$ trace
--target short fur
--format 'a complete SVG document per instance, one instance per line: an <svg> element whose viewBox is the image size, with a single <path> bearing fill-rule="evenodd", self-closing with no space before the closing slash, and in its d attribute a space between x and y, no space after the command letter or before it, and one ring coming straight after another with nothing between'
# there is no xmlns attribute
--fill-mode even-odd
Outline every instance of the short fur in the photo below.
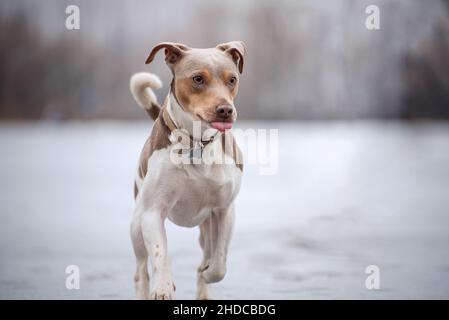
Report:
<svg viewBox="0 0 449 320"><path fill-rule="evenodd" d="M134 188L136 207L131 225L131 236L137 264L136 272L134 277L136 294L139 299L174 299L175 287L170 268L164 224L166 217L178 225L186 227L200 226L200 245L203 250L203 259L197 271L197 299L209 299L209 284L220 280L224 277L226 269L226 258L234 222L234 200L238 193L243 169L241 152L230 132L226 134L232 139L225 139L225 133L215 131L214 139L204 147L204 151L210 151L218 143L222 143L222 155L232 160L230 164L174 164L170 158L170 153L173 148L173 132L164 120L163 113L180 129L187 130L194 142L196 138L192 136L192 121L201 121L202 134L215 121L235 121L237 114L233 101L238 89L238 74L242 72L245 48L242 42L232 42L208 49L192 49L182 44L162 43L154 47L146 62L151 62L160 49L165 49L166 62L172 71L174 77L170 91L161 108L153 91L162 85L158 77L149 73L138 73L131 77L130 89L137 102L155 121L152 131L141 152ZM232 113L228 118L220 120L219 107L224 104ZM200 85L191 80L199 73L205 82ZM151 289L147 267L149 257L151 264Z"/></svg>

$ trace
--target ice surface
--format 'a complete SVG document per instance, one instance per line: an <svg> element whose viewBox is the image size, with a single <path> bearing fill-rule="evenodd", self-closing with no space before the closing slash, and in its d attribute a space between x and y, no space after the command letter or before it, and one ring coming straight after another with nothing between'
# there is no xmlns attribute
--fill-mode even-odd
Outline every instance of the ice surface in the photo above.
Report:
<svg viewBox="0 0 449 320"><path fill-rule="evenodd" d="M363 299L418 298L449 298L449 124L415 123L416 124L359 122L309 123L253 123L238 124L245 128L279 128L279 172L272 176L260 175L258 165L246 165L241 192L237 200L237 221L228 261L228 273L222 282L213 286L213 297L225 299L300 299L359 298ZM134 259L128 232L133 206L132 186L138 155L151 127L150 123L102 122L57 124L44 122L35 124L0 124L0 298L53 299L134 299L133 285ZM184 229L167 222L168 237L178 298L195 298L195 270L200 261L197 229ZM65 266L77 264L81 271L81 290L65 289ZM367 290L365 269L369 264L380 267L380 290Z"/></svg>

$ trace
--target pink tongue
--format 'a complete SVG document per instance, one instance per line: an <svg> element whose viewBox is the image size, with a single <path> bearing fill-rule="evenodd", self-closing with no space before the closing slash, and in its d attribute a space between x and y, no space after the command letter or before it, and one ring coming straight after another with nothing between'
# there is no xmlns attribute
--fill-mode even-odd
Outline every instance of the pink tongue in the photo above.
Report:
<svg viewBox="0 0 449 320"><path fill-rule="evenodd" d="M211 122L210 125L214 128L222 132L228 129L231 129L232 127L232 123L226 122Z"/></svg>

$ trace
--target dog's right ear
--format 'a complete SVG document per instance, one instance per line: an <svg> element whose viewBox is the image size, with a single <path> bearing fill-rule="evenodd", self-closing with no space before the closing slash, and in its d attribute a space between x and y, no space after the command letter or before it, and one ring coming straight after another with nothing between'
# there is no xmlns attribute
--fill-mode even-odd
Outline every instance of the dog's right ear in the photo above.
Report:
<svg viewBox="0 0 449 320"><path fill-rule="evenodd" d="M147 64L151 63L159 50L163 48L165 49L165 60L168 66L171 67L179 61L190 49L190 48L182 44L178 43L166 42L162 42L155 46L152 50L145 62Z"/></svg>

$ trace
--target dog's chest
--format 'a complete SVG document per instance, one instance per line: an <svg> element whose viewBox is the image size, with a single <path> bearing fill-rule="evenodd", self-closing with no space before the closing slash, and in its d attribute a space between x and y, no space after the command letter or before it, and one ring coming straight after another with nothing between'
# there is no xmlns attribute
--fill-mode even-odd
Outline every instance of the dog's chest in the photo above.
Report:
<svg viewBox="0 0 449 320"><path fill-rule="evenodd" d="M217 164L211 165L199 164L185 164L179 165L173 163L169 158L169 149L165 151L161 150L151 159L158 168L158 173L154 175L156 180L154 185L158 186L159 190L155 190L155 201L161 202L161 205L165 204L168 216L170 220L179 225L189 227L197 226L209 216L213 209L222 208L226 208L231 204L239 189L241 177L241 171L233 164ZM154 172L156 168L150 164L149 173Z"/></svg>

